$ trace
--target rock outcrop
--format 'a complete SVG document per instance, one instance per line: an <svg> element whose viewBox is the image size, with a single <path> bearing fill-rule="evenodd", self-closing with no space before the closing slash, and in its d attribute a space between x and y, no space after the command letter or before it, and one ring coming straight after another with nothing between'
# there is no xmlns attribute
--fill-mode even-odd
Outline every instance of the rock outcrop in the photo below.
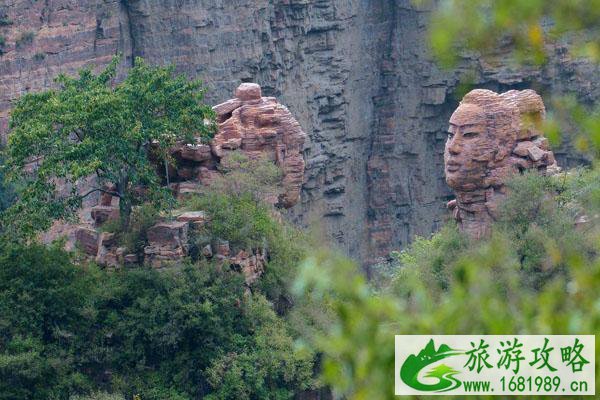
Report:
<svg viewBox="0 0 600 400"><path fill-rule="evenodd" d="M549 61L545 66L516 68L507 60L505 48L485 60L466 54L453 72L438 69L429 54L427 42L430 10L415 7L411 0L214 0L210 1L148 0L119 1L115 0L44 1L16 0L0 5L0 15L13 23L0 26L0 35L6 38L0 58L0 126L4 127L12 101L25 92L48 88L58 72L72 73L84 65L104 66L115 53L124 53L124 69L139 55L154 64L175 63L178 72L202 79L208 87L207 102L214 105L225 101L242 81L260 83L264 96L275 96L288 107L309 137L304 146L306 165L302 200L291 209L295 221L301 224L319 221L326 236L352 257L366 263L406 245L414 235L426 235L438 229L446 214L445 204L453 195L443 177L443 159L448 117L456 109L464 82L499 92L533 87L541 95L575 93L585 105L600 100L599 68L571 56L563 44L548 48ZM553 151L561 166L568 167L583 161L567 145ZM210 167L202 167L202 180L211 180ZM195 187L182 185L187 192Z"/></svg>
<svg viewBox="0 0 600 400"><path fill-rule="evenodd" d="M306 135L288 109L271 97L262 97L260 85L245 83L236 88L235 98L214 107L218 121L217 133L210 143L178 144L169 151L176 163L167 166L168 174L166 181L178 197L201 192L212 184L213 180L222 173L218 167L232 151L239 151L251 158L265 157L281 167L283 173L279 198L272 203L287 208L294 206L299 200L304 174L304 161L302 151ZM117 241L113 234L100 232L100 228L109 221L119 221L119 199L108 194L115 189L108 185L97 199L97 203L84 208L80 213L80 225L73 226L59 222L43 237L43 241L50 241L62 235L67 236L70 248L76 246L101 265L117 267L128 263L143 262L158 268L174 264L189 255L188 231L202 229L211 219L202 211L191 211L182 213L173 221L163 221L151 227L147 232L147 244L143 249L143 254L126 254L126 249L117 245ZM204 258L213 259L213 253L220 263L229 263L245 275L247 284L252 284L263 271L266 264L266 251L238 249L235 256L231 256L228 244L206 245L202 252ZM159 171L164 172L165 164L155 159Z"/></svg>
<svg viewBox="0 0 600 400"><path fill-rule="evenodd" d="M145 261L155 267L159 267L169 263L175 263L179 261L188 254L188 237L189 223L185 221L174 221L170 222L162 222L155 225L147 231L148 246L144 248Z"/></svg>
<svg viewBox="0 0 600 400"><path fill-rule="evenodd" d="M216 134L209 144L199 142L194 144L180 144L172 148L170 152L175 163L168 165L169 185L178 196L202 192L202 187L210 185L220 174L219 165L224 163L231 152L238 151L252 159L265 158L271 161L282 169L281 193L278 199L264 199L285 208L291 208L299 202L304 176L305 164L302 152L306 136L298 122L286 107L278 102L274 97L261 97L261 86L253 83L243 83L235 90L235 98L213 107L217 117L218 128ZM158 172L165 175L163 160L156 160ZM95 211L104 218L108 218L109 208Z"/></svg>
<svg viewBox="0 0 600 400"><path fill-rule="evenodd" d="M302 152L306 136L300 125L285 106L281 105L272 97L262 97L261 89L259 85L251 83L244 83L235 90L235 98L213 107L217 115L218 132L211 142L213 153L220 159L226 156L228 152L239 150L251 158L266 156L273 161L281 168L283 175L283 192L278 202L285 208L290 208L298 202L303 182L305 165Z"/></svg>
<svg viewBox="0 0 600 400"><path fill-rule="evenodd" d="M496 219L499 202L506 194L505 183L513 174L534 168L542 173L557 171L558 167L553 152L549 150L547 139L542 136L541 125L545 115L545 108L541 97L534 90L510 91L500 94L488 90L476 89L466 94L450 119L449 133L444 155L446 181L456 194L456 199L449 202L448 206L462 231L472 238L477 239L487 236L490 232L492 222Z"/></svg>

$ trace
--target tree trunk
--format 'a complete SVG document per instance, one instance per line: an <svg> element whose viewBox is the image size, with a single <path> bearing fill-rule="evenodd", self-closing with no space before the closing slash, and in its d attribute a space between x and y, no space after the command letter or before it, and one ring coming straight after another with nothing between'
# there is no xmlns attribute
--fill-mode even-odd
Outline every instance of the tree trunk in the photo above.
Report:
<svg viewBox="0 0 600 400"><path fill-rule="evenodd" d="M132 210L132 204L127 192L128 178L124 178L116 184L116 189L120 199L119 203L121 223L122 230L125 231L129 228L130 217Z"/></svg>

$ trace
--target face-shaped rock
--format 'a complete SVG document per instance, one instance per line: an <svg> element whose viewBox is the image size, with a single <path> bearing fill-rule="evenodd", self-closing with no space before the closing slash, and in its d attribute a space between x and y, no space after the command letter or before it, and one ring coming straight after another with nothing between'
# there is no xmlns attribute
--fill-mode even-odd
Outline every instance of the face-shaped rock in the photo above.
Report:
<svg viewBox="0 0 600 400"><path fill-rule="evenodd" d="M526 169L535 168L542 172L557 168L552 152L548 150L547 143L539 128L545 112L544 106L540 96L532 90L512 91L500 94L487 90L476 89L467 94L451 117L449 123L449 134L444 153L446 182L455 192L457 198L448 204L462 231L475 238L485 236L496 216L499 201L505 194L504 184L511 175Z"/></svg>
<svg viewBox="0 0 600 400"><path fill-rule="evenodd" d="M484 185L485 176L489 163L493 158L494 140L488 133L484 111L481 107L471 104L462 104L451 116L444 156L446 180L449 186L455 189L471 190Z"/></svg>

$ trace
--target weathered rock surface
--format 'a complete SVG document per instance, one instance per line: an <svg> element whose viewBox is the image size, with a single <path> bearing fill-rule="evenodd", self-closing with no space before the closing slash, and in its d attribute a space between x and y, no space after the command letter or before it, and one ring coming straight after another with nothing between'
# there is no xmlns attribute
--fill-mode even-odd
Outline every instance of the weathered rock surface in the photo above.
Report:
<svg viewBox="0 0 600 400"><path fill-rule="evenodd" d="M91 208L90 214L92 219L94 220L96 226L99 226L103 224L108 221L113 221L118 220L120 216L120 212L118 207L112 206L99 205Z"/></svg>
<svg viewBox="0 0 600 400"><path fill-rule="evenodd" d="M298 202L303 182L305 165L302 152L306 136L299 124L286 107L278 103L274 97L261 97L261 89L259 85L251 83L244 83L236 89L236 98L216 106L212 108L217 114L218 132L211 142L211 146L215 155L220 158L225 157L228 152L238 150L252 158L266 156L273 161L283 170L283 193L279 201L284 207L289 208Z"/></svg>
<svg viewBox="0 0 600 400"><path fill-rule="evenodd" d="M175 221L171 222L165 222L159 223L148 229L147 234L148 245L144 249L145 261L155 267L159 267L163 266L168 262L177 262L187 255L188 249L188 233L189 225L187 221Z"/></svg>
<svg viewBox="0 0 600 400"><path fill-rule="evenodd" d="M6 117L12 101L23 93L49 87L58 72L72 73L83 65L105 65L112 55L122 51L129 66L134 56L141 56L151 63L175 63L179 72L203 79L208 86L207 101L211 104L223 103L242 81L260 83L263 96L274 96L291 111L309 137L303 149L306 159L305 182L301 202L291 209L297 223L321 222L325 233L348 254L365 262L405 245L415 234L426 235L438 228L446 212L444 205L453 195L444 180L443 156L448 118L458 104L457 90L462 78L468 76L474 85L500 92L515 89L535 88L540 94L574 92L585 105L600 100L599 68L571 57L563 46L549 48L550 62L542 67L515 68L506 61L502 50L492 59L482 60L466 56L455 71L440 71L432 62L426 46L429 11L415 8L410 0L222 0L183 2L176 0L104 0L57 1L13 0L0 4L0 13L5 13L14 24L0 27L0 35L7 38L0 61L0 126L6 126ZM561 165L567 167L582 161L567 146L553 152ZM28 31L34 32L33 39L15 44ZM226 107L239 108L235 99ZM210 179L205 166L203 180Z"/></svg>
<svg viewBox="0 0 600 400"><path fill-rule="evenodd" d="M517 91L513 90L500 94L489 90L477 89L466 94L458 107L450 118L449 136L445 147L445 174L448 185L455 191L456 199L447 203L460 228L472 238L479 239L489 234L492 222L496 219L498 206L501 200L506 194L505 182L514 174L533 168L543 173L558 169L553 153L548 148L548 143L541 130L541 125L545 115L544 103L539 95L532 90Z"/></svg>
<svg viewBox="0 0 600 400"><path fill-rule="evenodd" d="M232 257L229 261L231 266L235 269L239 269L244 276L246 285L250 286L257 281L259 277L263 274L267 261L266 252L259 250L250 253L244 250L240 250L235 257Z"/></svg>
<svg viewBox="0 0 600 400"><path fill-rule="evenodd" d="M195 193L202 193L203 187L212 184L221 173L217 167L226 163L228 154L238 150L250 158L265 157L280 167L283 174L281 185L281 195L271 202L289 208L298 203L304 178L305 164L302 152L306 136L299 124L286 107L273 98L261 97L261 87L253 83L243 83L235 91L237 97L213 107L217 115L218 129L216 134L209 144L198 143L194 144L181 143L173 147L170 152L174 162L164 167L164 161L158 158L154 159L158 172L163 175L177 197Z"/></svg>
<svg viewBox="0 0 600 400"><path fill-rule="evenodd" d="M94 229L90 227L81 226L76 228L75 233L75 238L76 242L86 255L96 256L98 252L99 245L99 241L100 233Z"/></svg>

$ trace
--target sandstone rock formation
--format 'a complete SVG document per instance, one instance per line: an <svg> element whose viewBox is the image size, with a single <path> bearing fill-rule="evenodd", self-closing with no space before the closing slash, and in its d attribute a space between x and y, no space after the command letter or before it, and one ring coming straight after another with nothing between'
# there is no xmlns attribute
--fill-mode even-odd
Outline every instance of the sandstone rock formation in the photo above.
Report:
<svg viewBox="0 0 600 400"><path fill-rule="evenodd" d="M271 159L283 170L283 193L279 200L280 204L286 208L290 208L298 202L303 182L305 165L302 152L306 135L299 124L286 107L280 104L272 97L262 97L260 85L250 83L245 83L237 87L234 98L212 108L217 113L218 131L211 144L214 154L221 159L230 151L240 150L250 157L257 157L266 155Z"/></svg>
<svg viewBox="0 0 600 400"><path fill-rule="evenodd" d="M155 225L149 229L147 233L148 245L144 249L145 262L155 267L160 267L170 263L173 264L180 260L188 254L188 237L189 223L186 221L173 221L171 222L162 222Z"/></svg>
<svg viewBox="0 0 600 400"><path fill-rule="evenodd" d="M46 1L15 0L0 4L0 15L13 22L0 28L0 35L6 38L0 58L0 132L5 125L12 101L23 93L49 88L58 72L72 73L84 65L104 66L115 53L124 53L126 67L139 55L152 64L175 63L178 72L202 79L207 85L207 102L215 105L228 99L240 82L259 82L264 96L274 96L289 109L311 138L305 143L306 167L302 199L292 210L295 221L304 224L320 220L325 234L350 256L365 263L406 245L414 235L426 235L438 229L446 213L445 204L452 193L443 179L443 158L448 118L458 104L457 89L464 81L499 92L514 89L535 88L540 93L575 93L587 105L600 100L599 68L571 56L563 44L548 49L548 64L537 67L515 67L506 56L506 49L498 49L498 53L485 61L467 53L453 71L437 69L427 48L429 12L410 0L214 0L210 1L148 0L123 1L113 0ZM581 157L564 146L554 152L562 167L581 163ZM211 171L207 166L202 179L210 180Z"/></svg>
<svg viewBox="0 0 600 400"><path fill-rule="evenodd" d="M261 97L261 87L253 83L243 83L235 90L235 98L213 107L217 115L218 131L209 144L180 144L171 149L171 155L176 162L168 167L169 181L174 192L179 195L202 192L202 187L209 185L220 175L218 168L232 151L239 151L251 158L266 157L281 168L283 175L281 186L281 195L272 202L286 208L294 206L299 200L304 176L305 164L302 152L306 136L298 122L284 105L278 103L274 97ZM158 171L163 174L164 168L161 160L156 160ZM96 212L106 218L109 210L100 209Z"/></svg>
<svg viewBox="0 0 600 400"><path fill-rule="evenodd" d="M499 94L489 90L477 89L466 94L450 119L449 133L444 156L446 181L456 194L456 199L447 203L462 230L471 237L477 239L488 235L492 222L496 219L498 204L506 193L505 181L513 174L534 168L543 173L551 172L558 169L554 154L549 149L547 140L540 129L545 113L545 108L541 97L532 90L518 91L514 90Z"/></svg>
<svg viewBox="0 0 600 400"><path fill-rule="evenodd" d="M218 131L210 144L178 144L169 151L176 163L167 166L170 187L179 196L202 192L220 173L218 166L233 151L239 151L252 158L265 156L281 167L283 172L281 196L273 202L289 209L298 202L304 177L304 159L301 153L306 135L287 108L272 98L262 97L260 85L245 83L238 87L235 98L214 107L218 120ZM116 267L127 263L144 262L157 268L174 264L189 255L188 231L202 229L211 219L202 211L190 211L179 214L174 221L161 221L147 231L147 243L142 254L127 254L126 249L117 245L114 235L100 232L99 229L105 222L119 220L119 198L107 194L113 189L109 186L97 199L97 203L83 209L80 216L81 225L72 226L59 222L43 238L47 242L63 234L69 238L68 242L77 246L101 265ZM210 259L215 255L218 262L231 264L245 275L247 284L252 284L263 271L266 263L266 250L237 249L236 255L232 257L228 242L224 241L213 246L205 246L202 251L203 256ZM156 159L158 170L164 172L164 163Z"/></svg>

